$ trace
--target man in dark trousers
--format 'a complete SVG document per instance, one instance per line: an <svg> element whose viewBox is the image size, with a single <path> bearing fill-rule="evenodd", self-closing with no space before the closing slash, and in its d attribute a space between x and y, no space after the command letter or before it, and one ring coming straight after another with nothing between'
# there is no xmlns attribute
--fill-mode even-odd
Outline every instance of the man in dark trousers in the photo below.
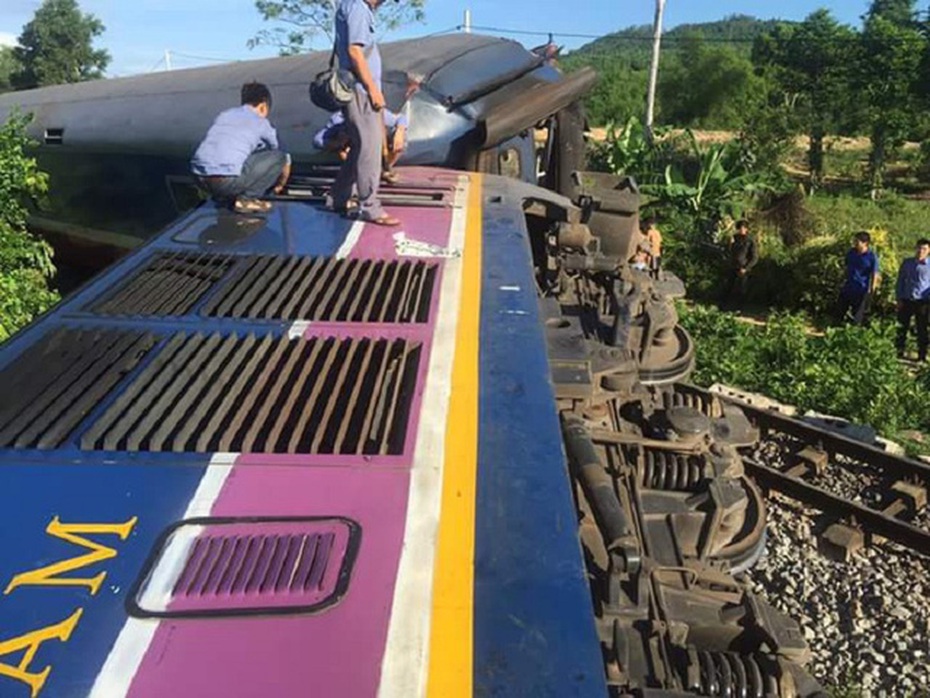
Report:
<svg viewBox="0 0 930 698"><path fill-rule="evenodd" d="M202 187L219 203L242 213L252 213L270 210L270 202L259 200L273 187L276 193L282 192L290 173L290 156L280 150L276 131L268 120L272 104L271 92L263 83L251 82L241 87L241 106L223 111L215 119L192 159L191 170Z"/></svg>
<svg viewBox="0 0 930 698"><path fill-rule="evenodd" d="M758 253L755 241L749 234L749 227L747 221L739 220L736 224L736 231L729 245L730 268L725 288L722 305L724 307L741 309L747 292L749 273L758 261Z"/></svg>
<svg viewBox="0 0 930 698"><path fill-rule="evenodd" d="M929 341L928 334L928 320L930 320L930 260L930 240L924 238L917 241L915 256L903 261L899 271L896 290L898 317L899 325L896 344L899 358L904 358L907 335L909 331L912 317L916 322L918 353L918 360L922 362L926 361Z"/></svg>
<svg viewBox="0 0 930 698"><path fill-rule="evenodd" d="M843 323L851 312L852 322L856 325L864 324L869 308L870 300L878 282L880 270L878 256L870 249L871 239L868 232L859 232L854 236L852 248L847 253L845 262L846 270L846 281L841 290L838 303L838 320Z"/></svg>
<svg viewBox="0 0 930 698"><path fill-rule="evenodd" d="M378 191L382 170L382 147L384 136L383 118L380 112L385 108L385 99L382 92L382 62L375 35L374 12L385 0L339 0L335 20L335 51L341 68L352 72L356 79L354 95L345 108L347 133L349 141L349 154L342 166L331 191L333 209L341 213L347 213L350 198L355 188L359 198L358 219L379 225L395 227L401 222L385 212L378 197Z"/></svg>

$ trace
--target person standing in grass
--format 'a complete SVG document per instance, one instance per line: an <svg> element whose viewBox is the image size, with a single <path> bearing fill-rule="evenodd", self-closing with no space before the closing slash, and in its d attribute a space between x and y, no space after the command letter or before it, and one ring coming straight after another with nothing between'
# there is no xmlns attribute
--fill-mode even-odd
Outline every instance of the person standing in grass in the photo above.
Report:
<svg viewBox="0 0 930 698"><path fill-rule="evenodd" d="M756 242L750 235L748 221L740 220L736 222L736 231L729 245L730 269L726 283L721 307L741 309L745 300L748 288L749 275L752 269L757 263L759 258Z"/></svg>
<svg viewBox="0 0 930 698"><path fill-rule="evenodd" d="M845 260L846 280L840 292L837 315L840 322L845 322L850 315L854 325L864 325L872 296L878 284L880 269L878 256L871 249L871 238L868 232L857 232L854 237L852 248L848 251Z"/></svg>
<svg viewBox="0 0 930 698"><path fill-rule="evenodd" d="M657 278L661 267L662 243L662 235L657 226L657 220L653 217L647 217L643 223L643 230L649 250L649 265L652 272Z"/></svg>
<svg viewBox="0 0 930 698"><path fill-rule="evenodd" d="M928 345L930 341L928 337L928 320L930 320L930 260L930 240L923 238L916 243L916 256L903 260L898 275L896 291L898 318L898 328L896 345L899 359L904 357L907 336L913 318L916 324L918 351L918 360L922 362L926 361Z"/></svg>

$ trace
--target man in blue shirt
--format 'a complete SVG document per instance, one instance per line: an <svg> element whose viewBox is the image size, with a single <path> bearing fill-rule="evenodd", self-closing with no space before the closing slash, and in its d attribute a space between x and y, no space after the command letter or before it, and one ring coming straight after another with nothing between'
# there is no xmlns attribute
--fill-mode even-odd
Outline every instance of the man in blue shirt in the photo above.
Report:
<svg viewBox="0 0 930 698"><path fill-rule="evenodd" d="M359 219L380 225L397 226L401 222L385 213L378 197L378 188L381 176L383 132L382 118L379 112L386 106L381 87L381 59L374 33L374 12L385 0L339 0L335 21L335 48L340 68L351 71L356 79L356 92L345 108L350 146L349 154L338 175L331 193L333 209L346 214L349 201L355 187L359 198Z"/></svg>
<svg viewBox="0 0 930 698"><path fill-rule="evenodd" d="M241 91L241 106L224 111L217 116L191 160L191 169L201 185L217 202L231 207L238 212L258 212L270 210L270 202L258 200L274 187L276 193L282 192L290 173L290 157L280 150L276 131L268 120L272 102L270 91L264 84L254 82L243 85Z"/></svg>
<svg viewBox="0 0 930 698"><path fill-rule="evenodd" d="M918 360L922 362L926 360L929 341L928 334L928 320L930 320L930 260L930 239L921 239L917 241L916 256L903 261L899 271L896 290L898 317L899 325L896 343L899 357L903 359L907 335L909 331L912 317L916 321L918 352Z"/></svg>
<svg viewBox="0 0 930 698"><path fill-rule="evenodd" d="M406 149L406 135L408 124L408 117L404 113L396 114L385 107L382 111L385 132L384 137L383 168L382 178L386 181L390 182L397 181L391 170ZM332 114L323 128L314 135L313 144L317 149L337 154L343 162L347 159L350 148L346 118L343 112L339 111Z"/></svg>
<svg viewBox="0 0 930 698"><path fill-rule="evenodd" d="M877 285L880 269L878 257L870 248L871 240L869 233L860 231L854 236L852 248L847 252L845 263L846 271L846 280L841 290L838 305L838 319L843 323L851 312L853 323L857 325L864 324L869 307L871 297Z"/></svg>

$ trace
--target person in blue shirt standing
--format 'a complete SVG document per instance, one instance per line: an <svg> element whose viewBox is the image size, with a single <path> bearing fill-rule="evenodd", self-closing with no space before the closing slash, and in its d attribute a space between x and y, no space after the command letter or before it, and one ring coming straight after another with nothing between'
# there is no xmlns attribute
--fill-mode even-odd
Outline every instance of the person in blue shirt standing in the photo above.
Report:
<svg viewBox="0 0 930 698"><path fill-rule="evenodd" d="M896 290L898 318L899 325L896 344L899 358L903 358L905 349L907 335L910 329L912 317L916 322L918 353L918 360L922 362L926 360L929 341L928 334L928 321L930 321L930 260L930 240L923 238L917 241L915 256L903 261L899 271Z"/></svg>
<svg viewBox="0 0 930 698"><path fill-rule="evenodd" d="M386 106L381 87L381 58L375 38L374 12L385 0L339 0L335 21L335 48L340 68L351 71L356 79L355 93L345 108L348 135L350 144L348 157L342 166L333 186L331 194L333 209L345 214L355 187L359 200L358 219L385 226L399 226L400 221L388 215L382 207L378 195L382 166L383 129L381 111Z"/></svg>
<svg viewBox="0 0 930 698"><path fill-rule="evenodd" d="M241 89L241 106L223 111L216 118L192 158L191 170L202 187L219 203L242 213L268 211L271 206L270 202L258 200L274 187L276 193L282 192L290 174L290 156L280 150L276 131L268 120L272 104L271 92L264 84L253 82L244 84Z"/></svg>
<svg viewBox="0 0 930 698"><path fill-rule="evenodd" d="M877 286L880 272L879 258L870 248L871 238L868 232L860 232L855 234L852 247L847 253L845 261L846 279L840 293L838 305L838 317L840 322L846 321L850 313L855 326L864 324L869 308L871 298Z"/></svg>

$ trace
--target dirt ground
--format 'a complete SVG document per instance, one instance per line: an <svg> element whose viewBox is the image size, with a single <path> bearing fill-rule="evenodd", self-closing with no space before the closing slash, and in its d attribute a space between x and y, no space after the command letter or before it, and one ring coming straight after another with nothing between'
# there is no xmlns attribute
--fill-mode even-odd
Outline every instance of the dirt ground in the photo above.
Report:
<svg viewBox="0 0 930 698"><path fill-rule="evenodd" d="M840 151L867 151L871 145L868 137L849 137L837 136L825 138L825 147L828 151L832 149ZM700 144L717 143L724 143L735 139L738 135L735 131L691 130ZM589 137L596 142L603 142L606 138L606 128L600 127L594 127L589 130ZM809 145L809 138L805 136L798 136L795 140L795 148L806 150ZM919 148L919 143L910 142L904 145L904 149L914 149ZM679 135L685 131L676 129L671 131L672 135Z"/></svg>

